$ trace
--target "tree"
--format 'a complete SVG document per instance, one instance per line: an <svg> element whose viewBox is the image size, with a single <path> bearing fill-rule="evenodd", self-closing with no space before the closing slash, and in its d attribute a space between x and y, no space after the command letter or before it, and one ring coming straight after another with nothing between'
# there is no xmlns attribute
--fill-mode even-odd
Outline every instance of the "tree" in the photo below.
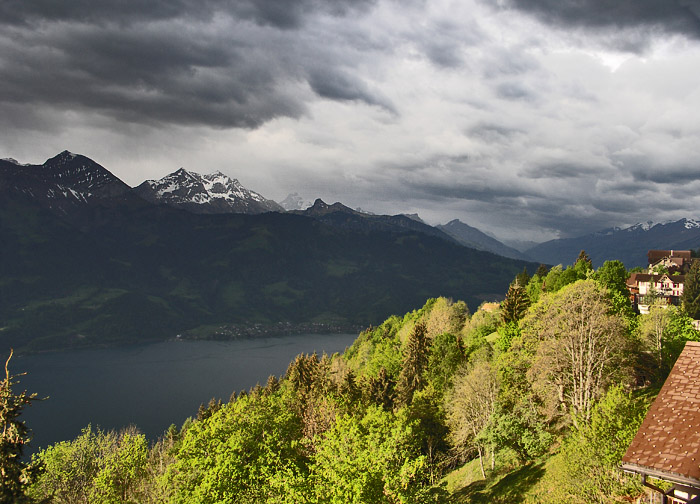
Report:
<svg viewBox="0 0 700 504"><path fill-rule="evenodd" d="M482 477L486 478L483 461L486 441L488 435L484 431L489 424L492 415L496 408L499 387L497 374L488 361L481 361L467 369L456 377L453 391L446 405L448 426L450 427L450 436L457 453L463 456L474 450L479 454Z"/></svg>
<svg viewBox="0 0 700 504"><path fill-rule="evenodd" d="M622 475L619 466L621 459L635 435L646 413L647 405L644 401L625 393L620 385L610 388L606 395L593 407L590 422L586 423L580 422L564 440L560 454L553 459L548 476L553 484L547 486L549 493L544 502L569 502L573 504L596 503L620 502L616 497L623 495L635 496L640 494L641 487L635 478Z"/></svg>
<svg viewBox="0 0 700 504"><path fill-rule="evenodd" d="M579 254L575 263L575 265L578 265L579 263L583 263L585 269L590 270L592 270L592 261L590 257L586 252L585 250L581 250Z"/></svg>
<svg viewBox="0 0 700 504"><path fill-rule="evenodd" d="M654 362L656 369L650 371L656 377L659 382L663 381L670 371L683 348L686 341L696 341L700 340L700 333L692 326L692 320L676 307L667 305L658 298L651 303L648 314L640 316L639 333L646 349L654 355Z"/></svg>
<svg viewBox="0 0 700 504"><path fill-rule="evenodd" d="M501 304L501 314L502 322L506 324L519 321L524 315L530 305L529 299L524 286L520 284L518 280L510 284L505 300Z"/></svg>
<svg viewBox="0 0 700 504"><path fill-rule="evenodd" d="M100 464L101 468L94 480L94 488L91 501L105 503L124 504L141 501L138 495L139 483L145 477L148 454L148 443L144 435L140 433L134 428L128 428L117 434L113 432L108 433L106 449L102 454Z"/></svg>
<svg viewBox="0 0 700 504"><path fill-rule="evenodd" d="M12 349L5 363L5 377L0 383L0 502L11 502L20 503L26 501L25 493L34 473L34 466L23 461L22 458L24 447L30 440L29 430L23 421L18 419L23 409L36 399L36 393L28 394L26 390L18 394L14 393L12 387L18 383L17 375L11 375L9 371L9 363L13 354Z"/></svg>
<svg viewBox="0 0 700 504"><path fill-rule="evenodd" d="M526 267L524 267L523 271L517 275L515 281L523 288L527 286L531 278L528 272Z"/></svg>
<svg viewBox="0 0 700 504"><path fill-rule="evenodd" d="M630 292L627 288L626 282L629 275L623 263L618 260L613 260L611 261L605 261L603 265L596 271L594 277L599 283L610 291L618 292L628 297Z"/></svg>
<svg viewBox="0 0 700 504"><path fill-rule="evenodd" d="M312 485L318 502L333 504L395 503L414 504L433 502L444 502L444 490L431 487L429 473L426 466L426 457L420 453L420 438L415 434L416 422L409 419L405 409L400 410L397 414L385 411L377 406L370 406L363 416L341 415L334 427L325 433L319 441L311 470Z"/></svg>
<svg viewBox="0 0 700 504"><path fill-rule="evenodd" d="M382 407L386 410L392 409L394 402L395 383L388 374L385 368L381 368L376 377L370 377L364 381L363 395L365 396L366 402L378 405Z"/></svg>
<svg viewBox="0 0 700 504"><path fill-rule="evenodd" d="M397 385L397 390L398 400L400 405L407 405L411 403L414 393L422 389L427 382L424 372L428 366L429 358L428 343L426 333L426 325L422 322L418 322L414 327L408 340L405 347L403 365L399 377Z"/></svg>
<svg viewBox="0 0 700 504"><path fill-rule="evenodd" d="M53 501L68 504L86 504L94 502L109 504L124 504L134 502L146 502L143 485L147 475L148 444L145 436L132 427L125 429L118 433L114 431L93 430L89 425L75 440L60 442L47 448L34 456L33 460L44 469L31 489L31 495L40 502Z"/></svg>
<svg viewBox="0 0 700 504"><path fill-rule="evenodd" d="M663 365L663 355L662 350L664 346L665 334L670 320L676 309L671 306L667 306L665 302L657 298L649 306L649 313L641 316L641 320L639 326L639 330L646 345L655 354L657 367L661 369Z"/></svg>
<svg viewBox="0 0 700 504"><path fill-rule="evenodd" d="M689 271L685 278L683 289L683 293L681 297L682 307L685 313L691 318L696 320L700 318L700 260L694 260L692 263Z"/></svg>
<svg viewBox="0 0 700 504"><path fill-rule="evenodd" d="M204 421L195 421L186 431L179 446L175 462L169 469L170 483L174 486L176 495L175 502L186 503L211 504L221 502L252 503L270 502L281 503L303 502L298 490L306 471L306 459L301 441L302 437L302 422L291 403L295 399L285 396L282 390L276 394L252 396L248 395L241 396L234 402L224 406Z"/></svg>
<svg viewBox="0 0 700 504"><path fill-rule="evenodd" d="M523 338L533 353L532 367L527 374L536 391L552 405L570 411L573 421L589 419L593 403L604 391L615 375L624 371L629 346L624 322L620 316L610 313L611 307L606 290L591 280L581 280L565 287L559 292L545 295L523 320Z"/></svg>
<svg viewBox="0 0 700 504"><path fill-rule="evenodd" d="M89 424L75 440L59 442L34 455L33 461L42 467L42 471L31 489L31 494L36 500L41 501L52 499L58 502L69 504L89 504L94 480L99 471L101 454L104 450L103 448L105 433L99 430L95 432Z"/></svg>

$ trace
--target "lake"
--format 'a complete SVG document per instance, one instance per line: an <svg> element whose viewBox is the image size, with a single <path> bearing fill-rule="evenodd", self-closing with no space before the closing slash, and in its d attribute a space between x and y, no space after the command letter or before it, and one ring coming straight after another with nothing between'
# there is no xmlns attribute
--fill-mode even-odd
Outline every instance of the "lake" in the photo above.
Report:
<svg viewBox="0 0 700 504"><path fill-rule="evenodd" d="M200 404L208 402L212 397L227 401L233 391L247 390L257 383L264 385L269 375L283 376L292 359L300 353L328 353L341 352L355 340L357 334L306 334L230 341L175 341L110 348L77 350L13 357L9 367L12 374L27 372L15 389L38 393L39 397L50 397L26 408L22 416L34 434L29 453L58 441L74 439L88 423L106 429L117 429L132 424L136 426L153 441L173 423L180 427L188 416L195 417Z"/></svg>

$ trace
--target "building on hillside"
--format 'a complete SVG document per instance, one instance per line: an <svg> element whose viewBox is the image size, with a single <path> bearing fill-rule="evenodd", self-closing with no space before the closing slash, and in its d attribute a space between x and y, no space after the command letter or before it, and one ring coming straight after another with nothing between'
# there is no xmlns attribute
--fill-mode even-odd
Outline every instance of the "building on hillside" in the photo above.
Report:
<svg viewBox="0 0 700 504"><path fill-rule="evenodd" d="M667 305L679 305L683 290L685 276L680 274L662 274L632 273L626 283L627 287L630 292L630 299L633 305L641 314L645 314L649 313L649 307L654 299L660 299Z"/></svg>
<svg viewBox="0 0 700 504"><path fill-rule="evenodd" d="M644 485L661 494L663 504L700 504L700 365L700 342L687 342L665 383L654 401L622 460L621 468L626 472L640 474ZM665 491L650 482L648 478L666 481L673 485L670 489Z"/></svg>
<svg viewBox="0 0 700 504"><path fill-rule="evenodd" d="M663 271L671 274L676 272L684 274L688 272L693 259L690 250L648 250L648 270L650 273Z"/></svg>

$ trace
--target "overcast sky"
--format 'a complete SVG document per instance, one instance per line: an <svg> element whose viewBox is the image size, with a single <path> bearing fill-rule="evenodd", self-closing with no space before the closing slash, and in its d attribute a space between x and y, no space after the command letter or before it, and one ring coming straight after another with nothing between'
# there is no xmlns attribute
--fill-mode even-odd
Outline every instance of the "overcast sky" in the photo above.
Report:
<svg viewBox="0 0 700 504"><path fill-rule="evenodd" d="M0 156L37 164L65 149L91 157L130 185L161 177L181 167L204 174L217 169L240 180L243 185L277 201L294 191L309 200L320 198L379 213L417 213L432 225L456 218L499 237L539 241L649 220L659 221L700 216L700 0L129 0L3 0L0 4Z"/></svg>

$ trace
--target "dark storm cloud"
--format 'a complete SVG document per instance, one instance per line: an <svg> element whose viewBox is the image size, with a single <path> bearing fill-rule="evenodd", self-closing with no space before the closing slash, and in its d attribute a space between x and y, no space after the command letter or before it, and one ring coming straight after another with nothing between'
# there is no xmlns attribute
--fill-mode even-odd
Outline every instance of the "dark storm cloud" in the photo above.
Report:
<svg viewBox="0 0 700 504"><path fill-rule="evenodd" d="M466 137L476 138L481 140L488 144L503 144L511 142L515 137L527 133L521 129L495 123L480 123L468 129L465 133Z"/></svg>
<svg viewBox="0 0 700 504"><path fill-rule="evenodd" d="M660 30L664 32L682 34L696 39L700 38L700 1L696 0L529 0L507 0L506 4L518 10L532 14L545 23L551 25L558 25L565 28L580 28L609 31L622 29L637 30ZM644 44L644 37L640 36L636 44ZM636 49L632 43L626 50Z"/></svg>
<svg viewBox="0 0 700 504"><path fill-rule="evenodd" d="M192 1L115 1L95 2L79 0L57 2L39 0L35 2L3 2L0 6L0 22L6 25L0 33L0 103L94 112L130 122L153 124L165 123L254 128L276 117L299 117L305 113L309 88L322 98L341 101L354 100L391 109L388 99L375 93L359 78L335 67L344 59L325 46L336 40L319 40L313 36L297 37L289 31L320 15L341 16L368 8L372 2L299 0L287 2L268 0L228 1L220 0Z"/></svg>
<svg viewBox="0 0 700 504"><path fill-rule="evenodd" d="M562 163L541 163L537 165L523 169L520 173L523 177L534 179L572 179L596 177L600 176L605 170L604 168L582 164L578 164L570 162L564 162Z"/></svg>
<svg viewBox="0 0 700 504"><path fill-rule="evenodd" d="M166 20L177 18L198 19L211 17L215 13L227 13L239 18L252 20L257 23L286 29L299 28L308 14L320 11L337 16L342 16L351 11L363 10L375 2L372 0L177 0L100 0L66 0L62 1L48 0L5 0L0 5L0 24L10 24L29 25L39 22L74 21L99 24L120 23Z"/></svg>
<svg viewBox="0 0 700 504"><path fill-rule="evenodd" d="M483 42L486 36L476 23L468 20L466 25L456 23L450 20L444 20L435 23L420 33L417 43L426 57L437 67L448 69L464 67L464 59L461 53L465 47L471 47ZM407 34L408 38L415 40L416 34Z"/></svg>
<svg viewBox="0 0 700 504"><path fill-rule="evenodd" d="M538 98L538 94L521 83L515 82L506 82L496 86L496 95L501 98L508 100L518 101L523 100L521 101L535 102Z"/></svg>
<svg viewBox="0 0 700 504"><path fill-rule="evenodd" d="M327 68L321 70L312 70L309 74L308 82L312 89L321 97L339 101L360 101L370 105L374 105L382 107L391 112L396 113L395 109L388 99L380 96L376 93L372 93L364 83L358 79L341 70L335 70Z"/></svg>
<svg viewBox="0 0 700 504"><path fill-rule="evenodd" d="M700 168L696 165L676 165L668 167L653 166L637 166L632 173L635 179L642 182L651 182L659 184L668 184L675 185L687 183L700 180Z"/></svg>

